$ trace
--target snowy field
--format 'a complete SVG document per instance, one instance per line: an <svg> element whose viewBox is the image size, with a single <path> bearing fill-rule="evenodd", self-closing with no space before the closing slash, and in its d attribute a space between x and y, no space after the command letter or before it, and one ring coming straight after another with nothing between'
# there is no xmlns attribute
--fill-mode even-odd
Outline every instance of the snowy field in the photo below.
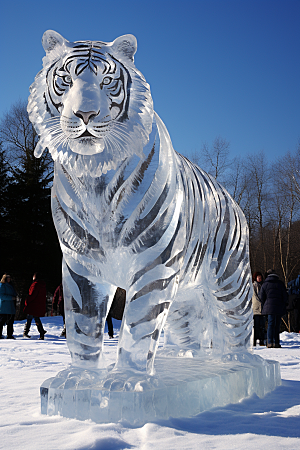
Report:
<svg viewBox="0 0 300 450"><path fill-rule="evenodd" d="M30 331L32 338L28 340L22 337L24 322L16 322L14 327L16 340L0 340L0 449L11 450L81 450L88 449L103 450L140 449L146 450L189 449L251 449L260 450L279 449L300 450L300 334L290 333L281 334L282 349L267 349L261 346L253 351L264 358L279 360L281 367L282 385L262 399L255 396L238 403L204 412L193 418L176 419L147 424L140 428L131 428L122 423L99 425L87 420L83 422L56 416L49 417L40 414L39 387L43 381L65 368L71 361L65 339L59 337L62 327L62 317L44 317L42 321L47 332L44 341L39 341L34 321ZM118 329L114 340L105 335L105 356L109 363L114 361L116 353Z"/></svg>

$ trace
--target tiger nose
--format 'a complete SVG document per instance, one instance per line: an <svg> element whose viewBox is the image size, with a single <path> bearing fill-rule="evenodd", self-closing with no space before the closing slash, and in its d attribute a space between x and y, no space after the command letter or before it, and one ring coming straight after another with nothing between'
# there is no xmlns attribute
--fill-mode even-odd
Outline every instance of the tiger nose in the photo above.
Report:
<svg viewBox="0 0 300 450"><path fill-rule="evenodd" d="M100 112L92 111L85 112L83 111L79 110L76 112L74 112L75 116L76 116L82 119L85 124L87 125L90 119L98 115L99 113Z"/></svg>

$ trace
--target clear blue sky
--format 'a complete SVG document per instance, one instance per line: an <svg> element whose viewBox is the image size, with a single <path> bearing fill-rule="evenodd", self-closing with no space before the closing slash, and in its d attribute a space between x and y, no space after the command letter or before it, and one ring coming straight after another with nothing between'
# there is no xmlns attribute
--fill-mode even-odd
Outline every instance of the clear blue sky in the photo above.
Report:
<svg viewBox="0 0 300 450"><path fill-rule="evenodd" d="M167 126L176 150L186 155L199 150L204 142L211 143L218 134L229 141L232 156L249 154L264 150L270 160L282 155L288 150L294 151L300 138L300 0L172 0L131 0L97 1L91 0L53 1L24 1L4 0L0 6L1 69L0 117L17 99L27 99L29 86L42 66L43 49L41 43L43 32L48 29L53 29L71 41L84 39L110 41L123 34L132 33L138 38L138 49L135 59L136 65L150 83L155 109Z"/></svg>

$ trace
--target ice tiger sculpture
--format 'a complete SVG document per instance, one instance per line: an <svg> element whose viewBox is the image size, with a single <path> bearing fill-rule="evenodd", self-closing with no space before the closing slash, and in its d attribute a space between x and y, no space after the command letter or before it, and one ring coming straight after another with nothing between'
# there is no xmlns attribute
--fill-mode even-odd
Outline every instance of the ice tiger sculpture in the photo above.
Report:
<svg viewBox="0 0 300 450"><path fill-rule="evenodd" d="M197 356L214 354L218 356L248 347L251 330L251 291L247 225L242 211L219 183L173 149L167 129L154 111L149 87L143 76L135 67L136 38L131 35L122 36L111 43L96 41L69 42L56 32L48 30L43 37L45 52L42 68L31 87L28 108L30 119L40 137L35 153L38 158L47 147L56 163L52 194L52 211L63 255L63 280L68 344L74 365L92 369L101 367L105 319L118 286L126 289L127 297L121 329L115 371L130 369L152 374L161 330L165 332L165 354Z"/></svg>

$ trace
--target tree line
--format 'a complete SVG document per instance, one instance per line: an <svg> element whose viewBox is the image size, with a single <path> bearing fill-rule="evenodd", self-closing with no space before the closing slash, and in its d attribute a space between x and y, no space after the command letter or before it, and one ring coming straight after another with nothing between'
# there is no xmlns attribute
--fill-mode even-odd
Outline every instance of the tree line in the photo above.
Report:
<svg viewBox="0 0 300 450"><path fill-rule="evenodd" d="M38 139L34 129L28 117L26 102L17 102L4 116L0 122L0 187L1 191L0 214L1 245L0 258L0 274L9 273L13 278L16 290L23 302L28 293L28 289L32 281L33 272L40 272L46 282L47 290L53 293L55 288L61 281L61 263L62 257L51 214L51 189L53 177L53 164L52 157L46 151L40 159L34 158L34 149Z"/></svg>
<svg viewBox="0 0 300 450"><path fill-rule="evenodd" d="M275 269L287 286L288 281L296 278L300 272L300 142L294 152L287 152L281 157L273 161L268 161L263 151L244 156L231 158L229 141L218 136L211 145L203 144L200 153L193 152L190 159L216 178L228 191L243 211L247 220L249 230L250 258L252 272L259 271L264 274L270 268Z"/></svg>
<svg viewBox="0 0 300 450"><path fill-rule="evenodd" d="M53 162L50 154L45 151L40 159L34 158L34 149L38 138L28 116L26 102L20 101L12 106L0 121L0 187L1 191L0 214L1 245L0 260L0 273L10 273L13 277L20 296L25 298L35 270L41 272L46 282L48 291L52 293L61 280L61 252L51 214L51 188L53 180ZM211 145L204 144L200 152L191 154L190 159L217 179L228 191L243 210L249 227L251 270L265 272L270 268L274 268L286 283L297 277L300 272L300 144L293 154L288 152L276 161L269 162L262 151L245 157L230 158L230 144L225 138L217 137Z"/></svg>

